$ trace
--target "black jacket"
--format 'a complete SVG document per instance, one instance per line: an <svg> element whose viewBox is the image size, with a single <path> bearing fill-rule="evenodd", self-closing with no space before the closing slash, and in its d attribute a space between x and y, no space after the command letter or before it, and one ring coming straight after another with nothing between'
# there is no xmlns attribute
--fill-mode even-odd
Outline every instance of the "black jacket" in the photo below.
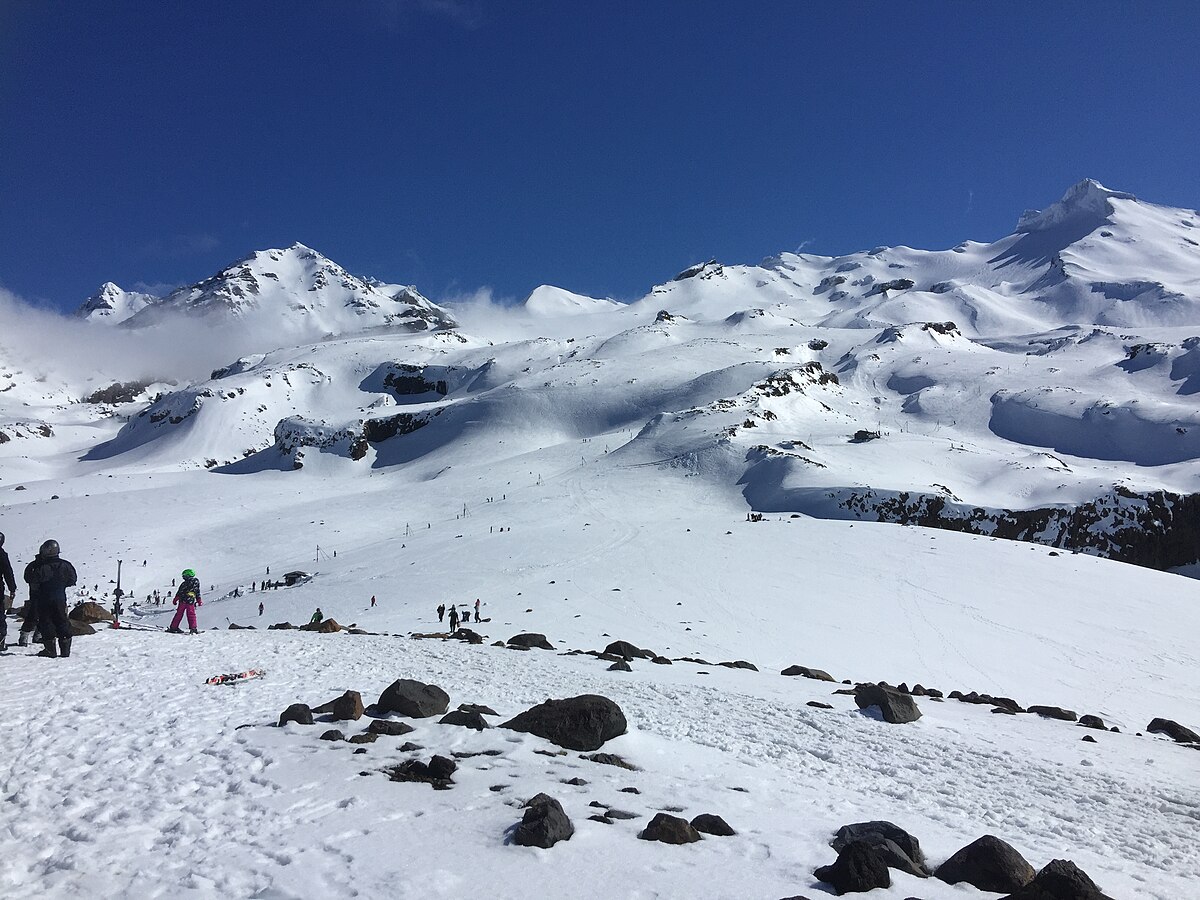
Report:
<svg viewBox="0 0 1200 900"><path fill-rule="evenodd" d="M66 601L66 589L77 584L77 574L71 563L59 557L43 557L39 556L29 563L24 572L24 579L30 586L30 599L36 601Z"/></svg>
<svg viewBox="0 0 1200 900"><path fill-rule="evenodd" d="M194 604L201 603L201 584L197 577L193 576L184 579L180 585L175 595L173 602L174 604L185 603Z"/></svg>
<svg viewBox="0 0 1200 900"><path fill-rule="evenodd" d="M10 593L15 593L16 587L14 574L11 563L6 551L0 548L0 582L6 584Z"/></svg>

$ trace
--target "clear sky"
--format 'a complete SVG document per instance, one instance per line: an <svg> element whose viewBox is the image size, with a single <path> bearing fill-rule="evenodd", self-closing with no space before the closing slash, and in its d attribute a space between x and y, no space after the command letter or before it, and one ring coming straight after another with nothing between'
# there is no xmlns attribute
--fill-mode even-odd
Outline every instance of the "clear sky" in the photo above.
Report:
<svg viewBox="0 0 1200 900"><path fill-rule="evenodd" d="M415 285L434 300L488 286L501 298L521 298L541 282L592 295L632 299L702 258L749 264L784 249L836 254L888 243L934 248L1007 234L1024 208L1047 206L1083 176L1167 205L1200 207L1200 7L1197 3L753 2L583 0L379 0L375 2L75 2L0 0L0 285L29 299L69 310L108 279L126 287L191 283L255 249L305 242L357 273Z"/></svg>

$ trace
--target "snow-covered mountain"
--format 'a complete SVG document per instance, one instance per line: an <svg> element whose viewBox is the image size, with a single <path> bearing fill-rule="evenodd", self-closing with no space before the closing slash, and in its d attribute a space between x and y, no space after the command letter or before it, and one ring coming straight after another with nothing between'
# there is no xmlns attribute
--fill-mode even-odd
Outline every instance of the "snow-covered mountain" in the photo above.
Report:
<svg viewBox="0 0 1200 900"><path fill-rule="evenodd" d="M183 316L219 323L234 321L248 328L258 326L271 329L278 335L323 334L336 335L376 328L400 328L414 332L453 326L449 316L410 286L388 285L359 278L314 250L297 243L285 249L257 251L199 283L176 290L158 302L146 307L123 323L129 328L143 328Z"/></svg>
<svg viewBox="0 0 1200 900"><path fill-rule="evenodd" d="M75 315L86 320L108 324L118 324L125 321L150 305L158 301L158 297L145 293L125 291L112 282L105 282L97 293L88 298L78 309Z"/></svg>
<svg viewBox="0 0 1200 900"><path fill-rule="evenodd" d="M305 247L263 252L141 311L118 330L74 322L93 345L201 316L262 333L261 347L232 353L200 380L157 370L111 385L54 368L50 341L9 365L11 334L0 334L0 526L18 569L51 536L81 573L76 598L107 599L121 577L130 627L79 638L70 660L2 657L12 713L0 733L0 757L22 761L5 799L14 827L0 830L4 884L20 896L816 897L832 888L813 871L836 857L829 844L840 825L886 819L919 838L931 870L984 833L1009 841L1035 868L1069 857L1104 889L1088 899L1171 900L1194 895L1200 706L1194 685L1200 581L1152 569L1200 573L1200 303L1194 211L1154 205L1086 181L1002 239L936 251L884 247L834 258L788 253L752 266L703 261L625 305L542 286L515 309L462 310L463 327L414 292L351 276ZM618 702L628 726L595 757L501 724L539 701L587 694ZM379 709L332 723L318 705L350 689L368 705L398 678L438 685L480 730ZM514 827L538 792L559 800L575 834L547 849L517 846ZM670 847L638 837L658 813L722 815L737 833ZM173 609L153 604L188 566L207 588L197 637L162 635ZM1002 891L944 883L911 863L870 897L1002 898ZM922 717L897 725L854 684L902 683ZM484 614L469 642L449 639L434 607L472 608L479 597ZM437 754L457 768L438 790L405 779ZM317 634L266 625L306 622L317 608L353 631ZM267 676L235 687L203 685L209 675L258 667ZM295 702L311 705L317 726L276 723ZM312 574L294 587L260 590L294 569ZM198 343L230 332L195 328Z"/></svg>

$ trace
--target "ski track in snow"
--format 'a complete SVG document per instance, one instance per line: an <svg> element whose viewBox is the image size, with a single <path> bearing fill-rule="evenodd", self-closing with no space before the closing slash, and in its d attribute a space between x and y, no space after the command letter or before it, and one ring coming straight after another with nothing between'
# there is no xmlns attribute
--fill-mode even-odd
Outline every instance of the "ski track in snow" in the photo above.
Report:
<svg viewBox="0 0 1200 900"><path fill-rule="evenodd" d="M1057 855L1073 858L1116 897L1168 899L1189 895L1200 858L1194 833L1200 816L1196 752L1158 739L1099 734L1100 745L1079 744L1082 729L1030 717L998 717L983 707L920 700L926 717L911 726L891 726L858 713L849 697L828 695L838 685L681 663L664 668L635 660L633 674L609 673L592 658L392 637L210 631L198 637L111 631L79 641L70 661L7 658L8 708L39 711L0 729L0 753L15 763L3 783L5 803L0 839L0 884L6 896L285 897L348 896L457 897L486 887L492 897L777 897L800 891L821 893L809 872L834 857L824 841L838 824L872 818L891 819L916 834L936 862L985 832L1005 836L1038 867ZM595 692L617 699L631 724L630 734L605 745L643 768L632 772L532 751L553 746L503 729L477 733L424 721L406 738L383 738L356 756L351 745L317 741L325 727L360 732L365 724L267 727L284 707L299 700L315 705L352 687L369 702L395 677L415 677L445 686L453 702L487 702L505 717L550 696ZM521 817L507 802L542 790L560 799L577 827L575 838L548 851L504 846L504 832ZM462 759L452 791L389 782L379 772L408 738L432 751L500 749L502 756ZM725 815L740 835L681 848L636 841L635 834L655 810L667 806ZM963 897L958 889L897 874L888 896ZM203 679L249 660L268 669L268 678L234 686L204 686ZM609 826L586 821L592 798L639 813L638 819ZM835 710L808 709L807 699L829 700ZM589 781L583 788L560 783L575 774Z"/></svg>

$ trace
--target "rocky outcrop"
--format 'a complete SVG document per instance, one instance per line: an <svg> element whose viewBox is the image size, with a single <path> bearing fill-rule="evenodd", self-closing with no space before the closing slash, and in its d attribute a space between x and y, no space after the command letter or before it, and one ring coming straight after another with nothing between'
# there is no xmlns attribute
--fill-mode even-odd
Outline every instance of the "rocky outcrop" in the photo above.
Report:
<svg viewBox="0 0 1200 900"><path fill-rule="evenodd" d="M1102 892L1089 877L1071 861L1056 859L1043 868L1028 884L1000 900L1114 900Z"/></svg>
<svg viewBox="0 0 1200 900"><path fill-rule="evenodd" d="M624 714L618 705L610 699L597 695L582 695L562 700L547 700L504 723L502 727L536 735L567 749L585 751L597 750L608 740L625 733L627 724Z"/></svg>
<svg viewBox="0 0 1200 900"><path fill-rule="evenodd" d="M835 679L828 673L822 670L798 665L793 665L781 671L781 675L788 676L799 676L807 678L829 682L835 682Z"/></svg>
<svg viewBox="0 0 1200 900"><path fill-rule="evenodd" d="M1023 887L1035 878L1035 870L1016 849L998 837L985 835L954 854L936 870L935 877L949 884L967 883L981 890L995 892L1012 891Z"/></svg>
<svg viewBox="0 0 1200 900"><path fill-rule="evenodd" d="M1200 743L1200 735L1172 720L1161 718L1154 718L1145 729L1150 733L1164 733L1178 743Z"/></svg>
<svg viewBox="0 0 1200 900"><path fill-rule="evenodd" d="M848 893L864 892L879 888L887 888L892 885L889 869L880 851L864 841L853 841L843 846L833 864L818 868L813 873L816 878L831 885L838 896Z"/></svg>
<svg viewBox="0 0 1200 900"><path fill-rule="evenodd" d="M536 633L523 633L514 636L508 640L507 644L510 646L551 650L555 649L544 634Z"/></svg>
<svg viewBox="0 0 1200 900"><path fill-rule="evenodd" d="M438 686L407 679L399 679L387 687L382 693L377 704L378 709L384 712L393 712L413 718L423 718L446 713L449 703L449 696Z"/></svg>
<svg viewBox="0 0 1200 900"><path fill-rule="evenodd" d="M864 710L874 707L878 707L884 721L894 724L901 724L915 721L921 717L921 713L911 696L881 685L866 684L857 686L854 695L855 703L859 708Z"/></svg>

